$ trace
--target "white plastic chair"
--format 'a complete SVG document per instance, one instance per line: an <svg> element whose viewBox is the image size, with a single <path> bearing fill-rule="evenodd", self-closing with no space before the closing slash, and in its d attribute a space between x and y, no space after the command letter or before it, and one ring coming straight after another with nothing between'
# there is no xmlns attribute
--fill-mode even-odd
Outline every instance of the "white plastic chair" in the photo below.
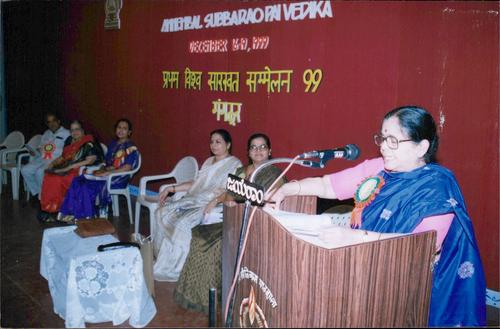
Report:
<svg viewBox="0 0 500 329"><path fill-rule="evenodd" d="M126 197L129 215L129 219L131 224L133 223L133 216L129 189L127 183L127 186L123 188L111 188L113 178L116 177L127 175L131 178L141 167L141 155L138 150L138 162L136 167L132 170L118 173L113 173L106 176L107 184L107 190L109 194L110 194L112 198L112 202L113 216L118 217L119 215L119 203L118 196L122 195Z"/></svg>
<svg viewBox="0 0 500 329"><path fill-rule="evenodd" d="M7 173L3 171L7 171L11 173L13 198L16 200L18 199L18 184L19 180L14 177L16 177L15 173L17 170L17 159L16 161L17 154L26 150L24 147L25 142L25 138L23 134L19 131L13 131L8 135L0 145L1 149L0 150L0 194L2 191L3 184L6 184L7 180Z"/></svg>
<svg viewBox="0 0 500 329"><path fill-rule="evenodd" d="M21 167L23 164L23 160L28 158L31 156L28 152L29 150L27 146L32 149L36 151L39 147L42 139L42 134L34 135L22 149L22 153L19 154L17 160L15 167L8 168L11 173L12 181L13 200L19 200L19 195L20 177ZM24 183L24 189L27 194L27 200L29 200L29 191L25 182Z"/></svg>
<svg viewBox="0 0 500 329"><path fill-rule="evenodd" d="M106 156L108 148L107 147L104 143L100 143L101 147L103 151L104 156Z"/></svg>
<svg viewBox="0 0 500 329"><path fill-rule="evenodd" d="M177 185L186 182L193 181L198 172L198 164L195 158L191 156L186 156L179 161L171 172L165 174L150 176L145 176L140 179L139 194L136 201L135 210L135 233L139 233L140 215L141 206L145 206L149 209L150 231L151 236L153 233L154 213L158 206L159 195L154 196L146 195L146 186L148 182L174 178L176 182L172 184L166 184L161 186L159 190L160 194L166 187ZM183 196L186 192L176 192L174 195L174 199L178 199Z"/></svg>

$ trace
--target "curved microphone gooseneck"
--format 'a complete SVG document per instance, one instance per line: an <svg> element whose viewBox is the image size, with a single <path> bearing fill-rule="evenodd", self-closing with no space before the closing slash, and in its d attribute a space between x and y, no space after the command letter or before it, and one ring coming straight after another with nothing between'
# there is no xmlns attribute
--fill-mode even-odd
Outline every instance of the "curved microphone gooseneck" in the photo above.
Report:
<svg viewBox="0 0 500 329"><path fill-rule="evenodd" d="M323 168L326 162L333 158L341 158L349 160L354 160L358 158L360 152L358 147L353 144L348 144L345 148L320 151L315 151L304 153L293 158L277 158L266 161L256 168L248 180L253 183L258 173L267 166L278 163L290 163L280 175L279 175L268 189L268 191L272 191L277 182L287 173L294 163L305 167L316 168ZM249 217L248 213L251 203L249 200L245 200L245 207L243 213L243 217L238 247L236 255L236 261L232 284L229 290L226 300L226 305L224 315L226 327L232 327L232 317L234 306L236 289L241 263L245 249L248 236L248 232L255 212L258 207L254 207ZM313 158L318 157L321 162L316 162L308 160L297 160L307 158Z"/></svg>

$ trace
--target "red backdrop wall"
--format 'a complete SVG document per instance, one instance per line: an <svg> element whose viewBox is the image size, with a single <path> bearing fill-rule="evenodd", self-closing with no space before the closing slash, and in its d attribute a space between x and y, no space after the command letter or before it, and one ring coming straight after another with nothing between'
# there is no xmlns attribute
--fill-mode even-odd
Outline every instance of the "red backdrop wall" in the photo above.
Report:
<svg viewBox="0 0 500 329"><path fill-rule="evenodd" d="M144 164L138 176L168 171L184 155L194 155L200 163L209 156L208 139L210 130L224 127L234 136L233 153L244 161L246 140L252 132L264 131L272 138L274 157L290 157L308 150L328 148L355 142L362 151L361 159L377 156L378 150L371 137L379 128L382 116L393 107L408 104L422 105L431 112L440 126L441 145L438 155L440 162L455 173L462 188L474 225L487 275L488 287L499 290L499 177L498 173L499 71L499 2L331 2L332 17L286 21L282 13L280 21L266 23L161 33L163 19L197 15L202 19L209 13L267 6L284 2L254 1L152 1L126 0L120 12L121 26L120 30L104 30L104 1L72 1L66 4L66 21L61 32L63 43L62 75L64 90L64 104L68 116L82 119L107 142L113 136L113 121L122 116L130 118L135 125L133 138L142 152ZM267 93L265 86L259 85L253 94L245 83L247 71L262 71L266 65L272 70L293 70L290 92ZM210 91L207 83L209 71L234 71L240 73L239 92ZM217 118L212 112L212 101L241 102L241 122L233 126ZM229 51L216 53L190 53L190 41L228 39ZM270 39L266 50L231 51L232 38L250 38L263 35ZM295 167L289 174L290 178L321 175L353 165L344 161L332 162L322 171ZM306 92L302 74L307 69L321 69L323 76L316 93ZM201 90L184 89L184 69L203 72ZM179 71L179 88L163 88L162 71Z"/></svg>

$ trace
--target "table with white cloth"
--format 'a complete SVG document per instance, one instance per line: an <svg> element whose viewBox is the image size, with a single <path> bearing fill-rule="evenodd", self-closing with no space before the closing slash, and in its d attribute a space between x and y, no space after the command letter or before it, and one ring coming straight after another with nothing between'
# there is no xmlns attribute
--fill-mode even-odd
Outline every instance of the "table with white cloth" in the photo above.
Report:
<svg viewBox="0 0 500 329"><path fill-rule="evenodd" d="M118 325L129 319L129 324L134 327L145 327L156 314L156 307L152 298L147 289L143 273L143 264L139 249L135 247L129 247L97 252L97 246L119 241L111 234L84 238L79 237L74 231L76 226L72 226L49 228L44 231L41 250L40 273L48 282L54 306L54 312L64 319L66 328L85 327L85 322L94 323L112 321L114 325Z"/></svg>

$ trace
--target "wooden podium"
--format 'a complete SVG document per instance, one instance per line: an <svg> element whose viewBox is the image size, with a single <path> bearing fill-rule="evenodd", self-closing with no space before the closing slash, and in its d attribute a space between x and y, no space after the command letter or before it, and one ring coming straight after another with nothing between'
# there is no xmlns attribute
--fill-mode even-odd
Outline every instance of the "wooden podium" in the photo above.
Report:
<svg viewBox="0 0 500 329"><path fill-rule="evenodd" d="M262 210L258 209L249 232L247 247L242 261L234 306L232 327L275 327L427 327L432 283L431 264L435 246L435 235L434 231L332 249L325 249L301 240L288 231L275 219ZM230 208L225 207L224 214L222 273L223 284L222 309L226 307L228 291L232 282L237 248L242 219L243 205ZM316 207L316 197L294 197L285 199L283 210L314 214Z"/></svg>

